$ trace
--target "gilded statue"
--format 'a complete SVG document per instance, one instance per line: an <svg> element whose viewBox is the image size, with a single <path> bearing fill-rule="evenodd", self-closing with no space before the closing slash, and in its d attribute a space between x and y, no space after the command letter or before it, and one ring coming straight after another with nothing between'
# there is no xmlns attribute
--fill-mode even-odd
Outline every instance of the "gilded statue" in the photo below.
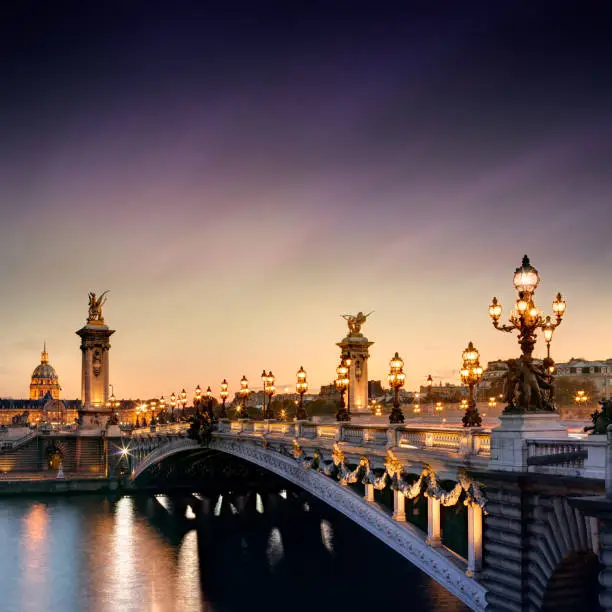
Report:
<svg viewBox="0 0 612 612"><path fill-rule="evenodd" d="M109 291L109 289L96 298L96 293L92 292L89 292L89 309L88 322L104 322L102 315L102 307L106 302L106 298L104 297Z"/></svg>
<svg viewBox="0 0 612 612"><path fill-rule="evenodd" d="M349 329L350 335L360 335L361 326L366 322L366 319L375 311L372 311L365 315L361 311L354 315L350 315L346 314L340 316L347 321Z"/></svg>

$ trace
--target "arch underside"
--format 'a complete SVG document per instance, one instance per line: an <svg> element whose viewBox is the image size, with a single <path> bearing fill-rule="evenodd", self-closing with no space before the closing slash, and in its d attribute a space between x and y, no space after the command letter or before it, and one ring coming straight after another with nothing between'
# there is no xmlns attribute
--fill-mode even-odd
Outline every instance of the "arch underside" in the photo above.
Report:
<svg viewBox="0 0 612 612"><path fill-rule="evenodd" d="M247 442L218 438L211 441L208 447L243 459L282 477L323 501L349 518L381 540L474 610L484 610L486 606L486 589L473 579L466 576L465 571L445 549L436 549L425 544L425 535L410 524L395 521L379 507L366 501L351 490L319 472L305 469L292 458ZM135 470L132 479L136 479L152 465L175 454L203 448L199 444L191 440L185 439L169 443L166 448L161 447L152 452Z"/></svg>
<svg viewBox="0 0 612 612"><path fill-rule="evenodd" d="M580 609L597 610L597 577L600 567L599 561L594 551L597 547L591 523L591 519L569 505L566 499L559 497L540 498L534 512L536 522L531 529L537 536L538 545L530 550L529 577L529 607L534 610L562 611Z"/></svg>

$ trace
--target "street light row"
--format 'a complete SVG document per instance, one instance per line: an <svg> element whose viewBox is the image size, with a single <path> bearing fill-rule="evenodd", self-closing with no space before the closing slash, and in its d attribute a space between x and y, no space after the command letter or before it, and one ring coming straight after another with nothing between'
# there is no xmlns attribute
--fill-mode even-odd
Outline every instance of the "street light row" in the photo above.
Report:
<svg viewBox="0 0 612 612"><path fill-rule="evenodd" d="M567 304L559 292L552 304L555 321L549 316L544 317L536 306L533 297L539 281L539 275L525 254L521 267L515 270L513 284L518 293L518 298L509 317L509 324L499 324L503 308L495 296L487 311L495 328L505 332L518 331L518 340L522 353L519 359L513 360L515 371L513 383L510 377L506 397L510 408L521 410L553 410L552 382L555 366L550 354L550 345L554 331L561 323ZM470 341L462 354L461 381L468 387L469 393L462 422L467 427L480 426L482 422L474 397L474 387L481 381L483 373L479 352ZM350 376L352 361L350 354L343 353L336 371L335 387L340 392L341 403L336 415L338 422L351 420L350 407ZM394 392L393 408L389 417L390 423L404 423L404 415L400 407L399 392L405 383L404 362L396 351L389 365L388 383ZM274 418L271 407L272 396L276 393L274 375L264 370L261 375L264 395L262 415L264 419ZM531 394L527 398L521 398L519 382L530 376L540 381L537 386L550 391L545 398L541 393L535 394L535 405L516 405L516 402L526 404L531 401ZM307 418L303 405L303 396L308 389L306 372L301 366L297 373L296 391L300 398L295 418L302 420ZM547 347L547 356L543 362L543 371L539 371L532 361L532 355L535 344L537 329L542 331ZM238 414L247 416L246 402L250 392L247 379L244 375L240 381ZM225 405L228 394L228 382L224 379L221 385L222 408L220 414L221 419L227 417ZM178 399L184 410L186 403L186 393L184 388ZM195 394L196 404L201 402L201 390L198 384ZM178 397L173 393L169 402L173 412ZM206 392L211 413L212 392L209 386ZM433 381L430 374L426 380L430 394Z"/></svg>

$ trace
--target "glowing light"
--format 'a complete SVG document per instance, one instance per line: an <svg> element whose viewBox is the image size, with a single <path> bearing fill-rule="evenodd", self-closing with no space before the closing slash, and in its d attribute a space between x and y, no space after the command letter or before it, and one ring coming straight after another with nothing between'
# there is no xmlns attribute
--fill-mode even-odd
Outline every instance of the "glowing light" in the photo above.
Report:
<svg viewBox="0 0 612 612"><path fill-rule="evenodd" d="M185 518L190 519L194 519L196 518L196 514L194 513L192 508L191 505L187 505L185 513Z"/></svg>
<svg viewBox="0 0 612 612"><path fill-rule="evenodd" d="M281 490L279 493L280 497L284 498L282 499L287 499L287 491L285 490Z"/></svg>
<svg viewBox="0 0 612 612"><path fill-rule="evenodd" d="M261 514L265 513L264 512L264 508L261 496L258 492L256 495L256 511Z"/></svg>
<svg viewBox="0 0 612 612"><path fill-rule="evenodd" d="M219 495L217 502L213 511L213 515L216 516L220 516L223 502L223 495Z"/></svg>

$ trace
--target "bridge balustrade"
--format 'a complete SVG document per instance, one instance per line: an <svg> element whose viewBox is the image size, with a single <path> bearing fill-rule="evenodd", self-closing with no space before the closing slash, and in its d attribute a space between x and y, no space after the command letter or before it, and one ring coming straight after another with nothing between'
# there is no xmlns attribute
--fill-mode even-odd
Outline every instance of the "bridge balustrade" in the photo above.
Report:
<svg viewBox="0 0 612 612"><path fill-rule="evenodd" d="M581 440L547 440L535 439L527 440L527 463L529 472L602 479L605 478L606 466L606 444L604 436L591 436L590 438Z"/></svg>

